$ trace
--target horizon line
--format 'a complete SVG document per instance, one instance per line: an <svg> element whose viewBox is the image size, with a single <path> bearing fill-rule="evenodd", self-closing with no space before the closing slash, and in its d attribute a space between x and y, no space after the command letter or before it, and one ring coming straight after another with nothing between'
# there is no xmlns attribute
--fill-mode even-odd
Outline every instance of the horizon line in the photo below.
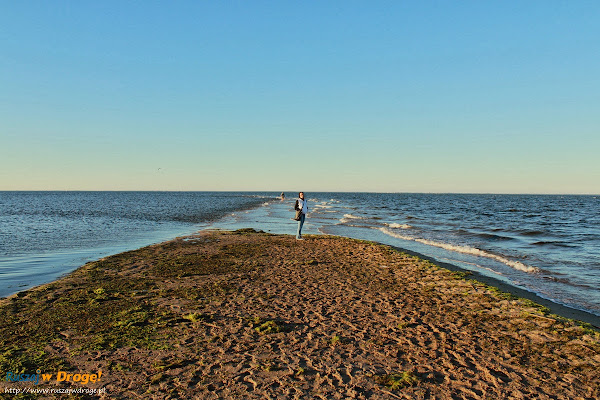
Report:
<svg viewBox="0 0 600 400"><path fill-rule="evenodd" d="M231 193L290 193L297 193L296 191L286 190L281 191L277 190L180 190L158 189L0 189L0 193L3 192L156 192L171 193L194 192L200 193L204 192ZM445 194L464 195L537 195L560 196L600 196L600 193L558 193L554 192L550 193L534 192L436 192L432 191L428 192L402 191L343 191L303 190L307 193L360 193L383 194L437 194L441 195Z"/></svg>

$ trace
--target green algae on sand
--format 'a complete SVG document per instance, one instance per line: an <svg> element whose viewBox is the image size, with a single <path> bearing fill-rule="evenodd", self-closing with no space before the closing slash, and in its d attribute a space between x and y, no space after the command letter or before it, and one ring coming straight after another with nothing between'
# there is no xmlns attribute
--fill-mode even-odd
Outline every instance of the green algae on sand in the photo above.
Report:
<svg viewBox="0 0 600 400"><path fill-rule="evenodd" d="M566 398L592 398L600 396L600 337L593 328L555 317L531 301L519 299L415 257L375 243L328 236L308 236L300 243L292 236L267 234L248 229L232 232L209 231L90 262L59 281L23 292L0 302L0 372L103 371L101 381L84 387L106 388L109 398L262 398L266 397L327 398L553 398L557 393ZM81 383L51 382L44 387L82 387ZM24 384L1 382L0 390Z"/></svg>

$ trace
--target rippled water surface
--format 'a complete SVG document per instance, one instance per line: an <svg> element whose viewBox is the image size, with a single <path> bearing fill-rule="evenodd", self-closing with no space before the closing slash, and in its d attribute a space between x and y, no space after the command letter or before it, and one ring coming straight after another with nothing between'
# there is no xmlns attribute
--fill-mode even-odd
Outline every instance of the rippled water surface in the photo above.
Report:
<svg viewBox="0 0 600 400"><path fill-rule="evenodd" d="M201 228L203 223L216 220L233 211L252 208L265 202L266 194L256 193L214 192L0 192L0 296L4 296L29 287L53 280L90 260L172 238L178 235L191 233Z"/></svg>

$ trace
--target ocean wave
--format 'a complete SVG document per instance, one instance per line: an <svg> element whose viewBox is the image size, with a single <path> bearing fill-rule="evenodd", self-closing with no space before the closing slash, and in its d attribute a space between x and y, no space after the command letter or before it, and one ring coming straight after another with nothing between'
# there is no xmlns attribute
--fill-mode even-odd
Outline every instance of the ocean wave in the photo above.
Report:
<svg viewBox="0 0 600 400"><path fill-rule="evenodd" d="M513 238L506 236L494 234L486 233L475 233L474 235L485 239L497 241L509 241L514 240Z"/></svg>
<svg viewBox="0 0 600 400"><path fill-rule="evenodd" d="M243 194L242 197L256 198L260 198L271 199L274 197L270 195L257 195Z"/></svg>
<svg viewBox="0 0 600 400"><path fill-rule="evenodd" d="M451 244L424 239L398 234L384 227L378 229L384 233L390 236L405 240L415 241L421 243L431 246L441 248L460 253L493 259L513 268L513 269L529 273L533 273L540 272L538 268L527 265L518 261L510 260L506 258L483 250L468 246L453 245Z"/></svg>
<svg viewBox="0 0 600 400"><path fill-rule="evenodd" d="M352 214L344 214L343 218L354 219L367 219L364 217L356 216Z"/></svg>
<svg viewBox="0 0 600 400"><path fill-rule="evenodd" d="M408 229L412 228L412 226L407 224L391 223L386 223L384 224L391 228Z"/></svg>
<svg viewBox="0 0 600 400"><path fill-rule="evenodd" d="M542 231L538 230L531 230L527 231L523 231L519 233L520 235L525 236L537 236L546 234L547 232Z"/></svg>
<svg viewBox="0 0 600 400"><path fill-rule="evenodd" d="M387 228L383 227L379 227L381 228L374 228L372 229L377 229L386 234L393 237L405 240L412 241L417 240L413 237L405 235L402 235L398 233L392 231Z"/></svg>
<svg viewBox="0 0 600 400"><path fill-rule="evenodd" d="M572 281L566 278L561 278L554 276L546 275L548 276L542 276L543 279L555 282L566 284L577 287L589 289L594 289L594 287L586 284L572 282Z"/></svg>
<svg viewBox="0 0 600 400"><path fill-rule="evenodd" d="M546 246L565 247L570 248L575 247L575 246L559 241L540 241L532 243L532 245L537 246Z"/></svg>
<svg viewBox="0 0 600 400"><path fill-rule="evenodd" d="M353 215L354 214L344 214L342 218L338 221L342 224L343 224L347 223L352 220L362 220L366 219L366 218Z"/></svg>

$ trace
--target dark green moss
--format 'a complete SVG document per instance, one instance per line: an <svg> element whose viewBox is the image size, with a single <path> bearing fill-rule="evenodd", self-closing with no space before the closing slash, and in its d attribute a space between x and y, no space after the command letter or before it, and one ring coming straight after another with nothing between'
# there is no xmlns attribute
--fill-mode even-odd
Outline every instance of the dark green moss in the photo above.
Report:
<svg viewBox="0 0 600 400"><path fill-rule="evenodd" d="M403 387L412 386L419 382L420 380L415 374L409 371L403 371L405 372L396 373L381 375L375 377L375 381L391 390L395 390L403 388Z"/></svg>

